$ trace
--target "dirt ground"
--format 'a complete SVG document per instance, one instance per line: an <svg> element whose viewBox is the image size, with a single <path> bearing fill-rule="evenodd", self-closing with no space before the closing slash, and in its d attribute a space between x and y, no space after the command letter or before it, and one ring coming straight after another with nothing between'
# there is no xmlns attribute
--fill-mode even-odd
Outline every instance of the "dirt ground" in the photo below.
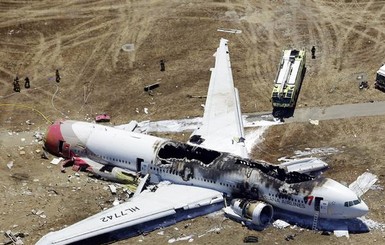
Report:
<svg viewBox="0 0 385 245"><path fill-rule="evenodd" d="M78 176L69 169L66 174L60 173L59 167L40 157L41 144L34 141L34 131L44 133L51 121L60 118L91 121L98 112L111 114L113 125L135 120L178 119L203 115L203 99L191 98L187 95L206 95L214 53L221 37L229 39L234 81L240 92L241 108L244 113L271 110L270 95L282 48L302 48L308 51L307 71L297 106L317 106L385 100L385 94L373 88L375 72L385 61L385 10L385 1L367 0L305 0L179 1L139 0L115 1L57 0L23 1L0 1L0 4L0 208L0 231L25 232L24 244L33 244L43 235L87 217L111 205L115 197L106 189L108 183L93 180L82 173ZM379 177L378 186L383 187L385 173L383 148L385 140L385 116L323 121L317 126L306 123L293 123L270 127L264 136L265 141L253 150L253 157L275 162L280 157L293 155L295 151L307 148L334 147L340 152L323 157L331 167L324 175L346 183L352 182L363 172L368 170ZM258 236L261 244L309 243L346 244L385 244L385 232L377 229L363 234L351 234L350 239L324 235L305 230L287 228L283 230L270 227L261 232L251 231L239 224L216 216L209 216L179 223L164 230L164 234L152 233L116 243L165 244L169 239L192 235L194 244L217 244L219 240L224 244L239 244L247 234ZM378 189L369 191L363 198L370 208L368 218L385 224L384 190ZM359 73L365 75L371 87L367 90L359 91L357 77ZM143 91L144 86L158 82L160 86L150 95ZM12 83L16 75L20 79L21 93L14 93ZM218 32L217 28L230 28L242 30L241 34ZM23 88L26 75L31 80L31 89ZM166 71L161 73L159 63L161 59L165 60ZM316 59L311 59L310 48L316 46ZM124 44L133 44L133 51L122 50ZM61 78L60 84L55 81L55 72L58 68ZM285 236L296 233L295 240L286 241Z"/></svg>

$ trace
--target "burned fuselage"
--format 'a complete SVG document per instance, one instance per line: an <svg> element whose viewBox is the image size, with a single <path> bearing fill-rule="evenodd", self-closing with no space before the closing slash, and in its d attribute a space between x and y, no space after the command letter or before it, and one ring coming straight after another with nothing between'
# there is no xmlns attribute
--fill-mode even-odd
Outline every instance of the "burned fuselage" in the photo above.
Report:
<svg viewBox="0 0 385 245"><path fill-rule="evenodd" d="M148 170L155 179L162 180L168 180L178 183L188 185L194 185L214 189L220 191L231 197L238 197L256 200L262 200L275 206L279 206L285 209L289 206L293 206L296 209L303 209L302 213L306 213L305 209L308 202L309 197L314 189L322 185L327 180L324 178L315 178L311 176L294 172L287 173L278 166L272 165L262 161L255 161L238 157L229 153L219 152L195 146L172 141L166 141L160 146L153 164Z"/></svg>

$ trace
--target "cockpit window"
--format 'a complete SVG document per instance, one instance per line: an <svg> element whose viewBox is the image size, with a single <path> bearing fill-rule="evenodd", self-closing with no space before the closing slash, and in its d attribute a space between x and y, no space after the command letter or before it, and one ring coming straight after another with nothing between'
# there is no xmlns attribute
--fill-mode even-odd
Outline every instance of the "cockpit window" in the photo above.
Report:
<svg viewBox="0 0 385 245"><path fill-rule="evenodd" d="M361 199L359 197L359 199L351 201L345 202L344 205L346 207L348 207L356 205L360 203L361 203Z"/></svg>

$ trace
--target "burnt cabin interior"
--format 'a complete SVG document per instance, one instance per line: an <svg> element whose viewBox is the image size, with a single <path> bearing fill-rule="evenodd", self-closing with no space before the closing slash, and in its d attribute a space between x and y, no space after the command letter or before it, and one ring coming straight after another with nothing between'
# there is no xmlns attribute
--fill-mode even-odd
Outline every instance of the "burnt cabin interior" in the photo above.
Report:
<svg viewBox="0 0 385 245"><path fill-rule="evenodd" d="M181 143L177 142L169 141L162 146L158 153L158 156L161 160L162 164L172 164L175 160L186 159L192 161L197 161L206 165L212 164L216 159L222 155L222 153L204 148ZM262 163L264 162L259 163L252 161L249 159L242 159L238 157L235 157L235 167L238 165L242 165L242 166L260 170L263 173L267 175L289 184L298 183L306 181L312 180L315 178L309 175L296 172L287 172L283 169L278 166Z"/></svg>

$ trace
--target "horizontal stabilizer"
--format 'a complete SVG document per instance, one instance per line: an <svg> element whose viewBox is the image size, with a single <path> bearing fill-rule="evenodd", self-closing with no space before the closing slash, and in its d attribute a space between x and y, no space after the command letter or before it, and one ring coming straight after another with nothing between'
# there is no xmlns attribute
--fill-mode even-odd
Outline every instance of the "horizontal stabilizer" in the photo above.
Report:
<svg viewBox="0 0 385 245"><path fill-rule="evenodd" d="M309 172L312 172L319 171L328 167L327 163L317 158L301 158L303 159L290 160L292 161L285 162L279 165L279 166L283 168L288 172L311 173Z"/></svg>
<svg viewBox="0 0 385 245"><path fill-rule="evenodd" d="M349 189L350 189L357 194L358 197L360 197L369 190L372 185L378 180L377 176L368 172L365 172L357 178L358 179L349 185Z"/></svg>

